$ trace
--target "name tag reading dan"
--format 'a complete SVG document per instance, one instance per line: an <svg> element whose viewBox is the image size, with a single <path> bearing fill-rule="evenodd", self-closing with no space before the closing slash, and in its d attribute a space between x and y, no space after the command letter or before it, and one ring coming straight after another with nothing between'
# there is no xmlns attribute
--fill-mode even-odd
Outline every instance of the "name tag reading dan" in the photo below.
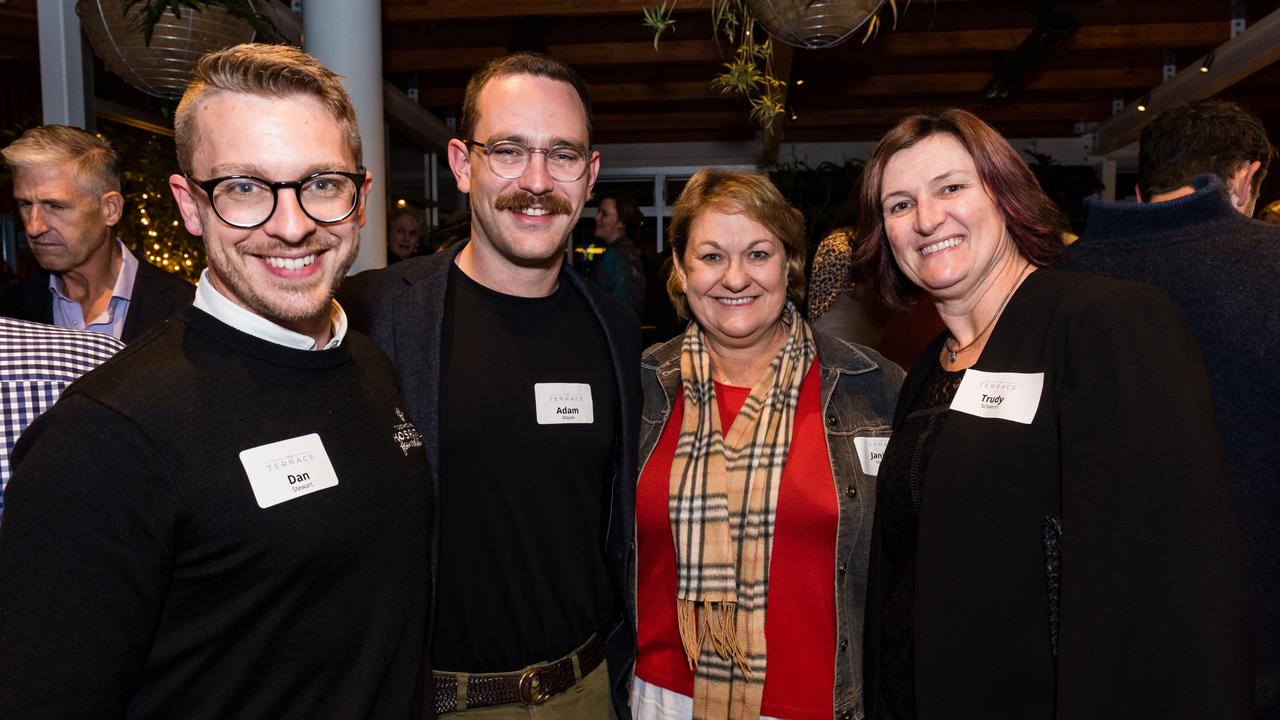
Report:
<svg viewBox="0 0 1280 720"><path fill-rule="evenodd" d="M318 434L314 433L245 450L239 454L259 506L264 509L338 484L338 479Z"/></svg>
<svg viewBox="0 0 1280 720"><path fill-rule="evenodd" d="M594 422L591 388L588 383L535 383L534 388L537 424L543 425L564 424L590 424Z"/></svg>
<svg viewBox="0 0 1280 720"><path fill-rule="evenodd" d="M993 373L967 369L949 409L980 417L1003 419L1029 425L1035 416L1041 397L1044 381L1044 373Z"/></svg>
<svg viewBox="0 0 1280 720"><path fill-rule="evenodd" d="M854 443L863 473L868 476L876 476L889 440L889 437L854 437Z"/></svg>

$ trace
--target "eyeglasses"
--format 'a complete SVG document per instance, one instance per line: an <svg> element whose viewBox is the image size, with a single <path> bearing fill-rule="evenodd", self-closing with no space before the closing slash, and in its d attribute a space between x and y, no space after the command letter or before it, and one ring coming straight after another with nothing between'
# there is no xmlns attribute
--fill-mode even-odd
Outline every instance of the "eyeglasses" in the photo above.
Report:
<svg viewBox="0 0 1280 720"><path fill-rule="evenodd" d="M359 202L360 189L365 177L365 168L360 168L355 172L329 171L317 173L295 181L274 182L248 175L230 175L201 181L187 173L187 178L203 190L209 198L215 213L222 221L237 228L252 229L266 223L272 216L278 204L278 192L283 189L293 189L300 207L307 216L319 223L332 223L344 220L354 212Z"/></svg>
<svg viewBox="0 0 1280 720"><path fill-rule="evenodd" d="M587 170L588 158L586 151L573 145L562 144L547 148L534 148L515 141L502 141L491 143L468 140L465 143L470 147L482 149L487 156L489 168L495 174L504 179L515 179L521 177L527 169L532 155L536 153L543 153L547 171L551 178L560 182L574 182L581 178Z"/></svg>

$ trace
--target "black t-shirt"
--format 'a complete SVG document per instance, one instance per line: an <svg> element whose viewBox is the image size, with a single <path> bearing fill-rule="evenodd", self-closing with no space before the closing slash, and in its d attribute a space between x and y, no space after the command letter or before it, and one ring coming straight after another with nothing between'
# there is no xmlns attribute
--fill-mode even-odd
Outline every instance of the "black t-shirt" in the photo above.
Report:
<svg viewBox="0 0 1280 720"><path fill-rule="evenodd" d="M564 656L607 623L615 612L603 548L616 442L618 401L608 346L600 324L581 296L564 282L547 298L524 298L499 294L471 280L455 266L450 271L442 334L440 412L440 519L437 610L432 653L434 669L473 672L501 672Z"/></svg>

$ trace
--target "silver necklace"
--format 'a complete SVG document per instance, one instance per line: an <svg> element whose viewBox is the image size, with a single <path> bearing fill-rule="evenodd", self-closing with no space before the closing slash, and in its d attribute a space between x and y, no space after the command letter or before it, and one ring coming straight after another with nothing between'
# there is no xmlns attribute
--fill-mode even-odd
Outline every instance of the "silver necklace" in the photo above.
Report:
<svg viewBox="0 0 1280 720"><path fill-rule="evenodd" d="M952 364L956 362L957 355L966 351L983 339L992 328L1023 279L1028 273L1028 267L1024 267L1019 276L1013 284L1010 290L992 317L972 341L962 347L958 345L958 341L953 334L949 333L944 345L948 353L948 362Z"/></svg>

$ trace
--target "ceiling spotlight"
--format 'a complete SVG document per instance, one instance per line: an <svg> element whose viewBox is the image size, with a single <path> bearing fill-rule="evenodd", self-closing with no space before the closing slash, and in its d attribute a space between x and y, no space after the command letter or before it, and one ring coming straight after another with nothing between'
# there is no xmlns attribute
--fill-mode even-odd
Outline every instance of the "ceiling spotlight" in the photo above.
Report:
<svg viewBox="0 0 1280 720"><path fill-rule="evenodd" d="M1146 92L1139 100L1136 109L1140 112L1146 112L1151 99L1150 92Z"/></svg>
<svg viewBox="0 0 1280 720"><path fill-rule="evenodd" d="M804 79L799 79L795 81L795 85L798 86L802 85L806 82L805 81Z"/></svg>
<svg viewBox="0 0 1280 720"><path fill-rule="evenodd" d="M1209 54L1205 58L1200 68L1200 72L1206 73L1210 70L1215 58L1215 51L1211 50Z"/></svg>

